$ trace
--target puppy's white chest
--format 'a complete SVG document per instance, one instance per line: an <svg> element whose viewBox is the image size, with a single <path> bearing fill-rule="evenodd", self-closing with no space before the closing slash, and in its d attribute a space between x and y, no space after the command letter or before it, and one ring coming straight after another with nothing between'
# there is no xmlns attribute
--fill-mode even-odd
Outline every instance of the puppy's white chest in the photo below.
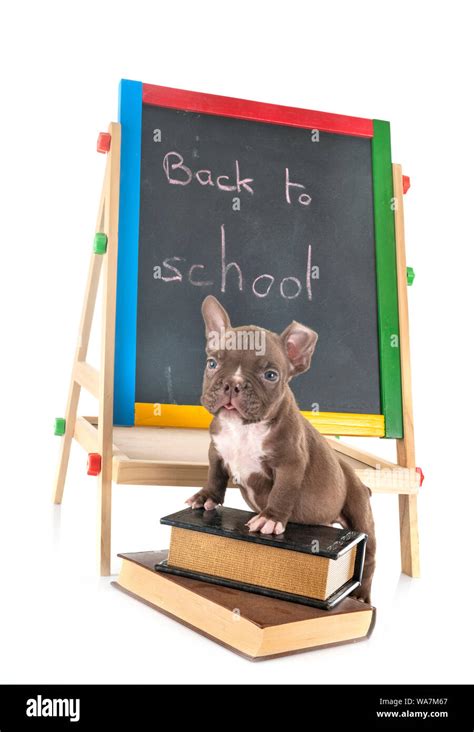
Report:
<svg viewBox="0 0 474 732"><path fill-rule="evenodd" d="M240 419L232 416L220 420L221 431L212 437L214 444L223 461L227 467L234 482L245 487L250 474L261 472L261 462L265 455L263 448L263 443L269 431L268 425L263 422L245 425Z"/></svg>

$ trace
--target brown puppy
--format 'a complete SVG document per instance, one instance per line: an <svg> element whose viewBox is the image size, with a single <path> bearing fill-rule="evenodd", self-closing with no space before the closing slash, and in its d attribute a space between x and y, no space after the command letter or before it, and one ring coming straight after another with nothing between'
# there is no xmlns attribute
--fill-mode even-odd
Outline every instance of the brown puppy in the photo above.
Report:
<svg viewBox="0 0 474 732"><path fill-rule="evenodd" d="M207 487L198 492L186 502L194 508L203 507L210 511L223 502L229 477L239 486L244 500L257 514L248 524L249 530L269 534L282 534L288 521L306 524L331 524L337 522L348 528L366 533L368 537L365 566L362 583L354 595L370 603L370 592L375 563L375 537L369 490L358 478L351 467L339 457L320 434L300 413L288 383L294 376L308 370L318 336L313 330L296 322L291 323L281 335L253 326L232 328L228 314L214 297L209 296L203 302L202 311L206 327L207 357L201 402L214 417L210 428L209 471Z"/></svg>

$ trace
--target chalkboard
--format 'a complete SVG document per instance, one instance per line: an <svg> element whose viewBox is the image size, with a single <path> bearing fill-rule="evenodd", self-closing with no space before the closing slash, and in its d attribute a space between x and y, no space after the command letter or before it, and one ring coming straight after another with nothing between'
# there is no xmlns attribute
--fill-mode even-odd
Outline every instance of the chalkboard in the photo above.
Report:
<svg viewBox="0 0 474 732"><path fill-rule="evenodd" d="M133 398L135 405L150 405L160 422L161 406L199 405L205 354L204 330L200 308L204 296L213 294L224 304L234 325L256 324L280 333L294 319L318 331L319 338L311 369L293 381L293 389L302 412L384 416L381 361L379 296L380 277L376 236L377 217L374 208L373 136L337 132L258 120L146 102L142 95L140 117L139 168L136 269ZM121 332L119 308L116 329ZM397 332L396 316L390 330ZM120 352L115 366L120 370ZM119 235L119 276L121 242Z"/></svg>

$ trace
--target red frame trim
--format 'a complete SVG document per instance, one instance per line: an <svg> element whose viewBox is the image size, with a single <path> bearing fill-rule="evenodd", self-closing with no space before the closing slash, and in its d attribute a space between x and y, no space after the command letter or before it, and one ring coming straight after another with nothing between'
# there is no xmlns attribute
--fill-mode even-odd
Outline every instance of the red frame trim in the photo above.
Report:
<svg viewBox="0 0 474 732"><path fill-rule="evenodd" d="M369 138L373 137L373 121L368 119L335 114L239 99L217 95L194 92L143 83L143 103L158 106L202 113L310 129L316 129L320 131Z"/></svg>

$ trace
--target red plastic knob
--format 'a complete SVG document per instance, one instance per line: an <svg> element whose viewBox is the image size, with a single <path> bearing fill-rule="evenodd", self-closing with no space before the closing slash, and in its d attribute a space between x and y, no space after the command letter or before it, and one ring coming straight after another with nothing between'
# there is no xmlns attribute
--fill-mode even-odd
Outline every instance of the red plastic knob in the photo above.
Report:
<svg viewBox="0 0 474 732"><path fill-rule="evenodd" d="M87 474L91 476L98 476L101 471L101 455L97 453L89 453L88 455L87 470Z"/></svg>
<svg viewBox="0 0 474 732"><path fill-rule="evenodd" d="M420 476L420 480L419 482L421 487L423 483L425 477L421 467L416 467L416 471L419 475Z"/></svg>
<svg viewBox="0 0 474 732"><path fill-rule="evenodd" d="M403 175L402 177L403 187L403 194L406 194L411 186L410 177L408 176Z"/></svg>
<svg viewBox="0 0 474 732"><path fill-rule="evenodd" d="M111 133L100 132L98 137L97 144L97 152L101 153L105 153L109 152L111 144Z"/></svg>

